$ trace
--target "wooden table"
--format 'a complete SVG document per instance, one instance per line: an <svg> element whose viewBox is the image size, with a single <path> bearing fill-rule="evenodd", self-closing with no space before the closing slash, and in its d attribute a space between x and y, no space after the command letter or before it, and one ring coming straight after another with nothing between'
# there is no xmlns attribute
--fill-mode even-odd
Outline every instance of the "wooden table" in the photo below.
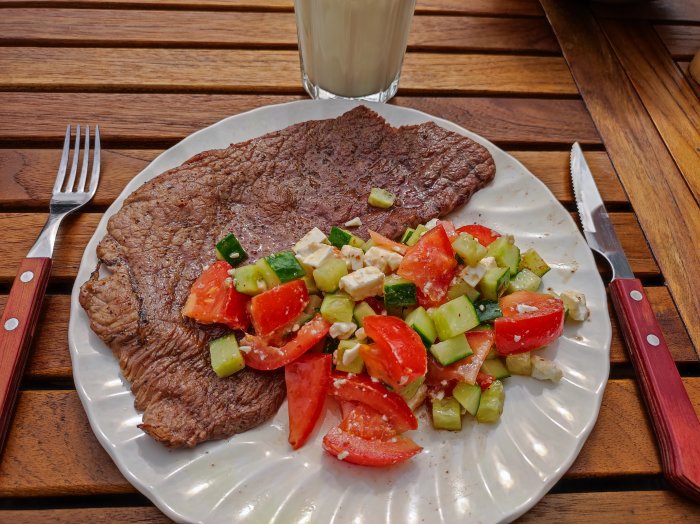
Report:
<svg viewBox="0 0 700 524"><path fill-rule="evenodd" d="M28 251L44 221L66 122L100 124L103 134L103 176L97 195L83 213L67 220L59 235L49 290L6 449L0 464L0 522L160 522L168 520L125 480L94 437L73 386L67 340L69 295L83 250L102 213L130 179L163 150L190 133L230 115L267 104L305 98L300 83L292 0L0 0L0 305L4 302L20 258ZM391 103L423 110L478 132L515 156L544 181L566 208L575 213L568 173L568 150L574 140L581 142L636 275L643 280L695 407L700 409L700 296L696 272L700 264L700 119L699 86L684 75L691 56L700 46L700 0L659 0L627 9L552 0L418 0L399 95ZM671 492L661 473L659 455L614 318L611 373L597 425L570 471L522 521L665 521L700 518L700 507Z"/></svg>

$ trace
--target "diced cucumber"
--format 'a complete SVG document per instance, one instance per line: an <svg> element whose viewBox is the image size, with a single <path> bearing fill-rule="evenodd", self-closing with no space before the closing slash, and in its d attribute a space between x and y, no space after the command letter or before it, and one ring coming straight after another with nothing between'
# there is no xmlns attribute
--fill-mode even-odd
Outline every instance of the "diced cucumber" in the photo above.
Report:
<svg viewBox="0 0 700 524"><path fill-rule="evenodd" d="M485 358L486 360L490 360L498 358L498 354L496 351L495 347L492 347L487 354Z"/></svg>
<svg viewBox="0 0 700 524"><path fill-rule="evenodd" d="M211 365L218 377L223 378L227 377L239 371L245 367L244 359L240 351L235 335L231 334L212 341L209 344Z"/></svg>
<svg viewBox="0 0 700 524"><path fill-rule="evenodd" d="M407 400L411 399L415 395L417 391L423 384L425 380L425 376L420 376L412 382L401 388L398 392L403 398Z"/></svg>
<svg viewBox="0 0 700 524"><path fill-rule="evenodd" d="M482 300L474 303L479 320L481 323L490 322L502 316L502 312L497 301L493 300Z"/></svg>
<svg viewBox="0 0 700 524"><path fill-rule="evenodd" d="M550 270L550 267L534 249L529 249L523 253L519 266L519 270L528 269L541 278Z"/></svg>
<svg viewBox="0 0 700 524"><path fill-rule="evenodd" d="M232 266L237 266L245 261L248 257L248 255L241 245L236 236L232 234L229 234L221 239L216 245L216 250L217 258L221 257L221 259L226 261Z"/></svg>
<svg viewBox="0 0 700 524"><path fill-rule="evenodd" d="M372 239L368 239L361 248L365 254L371 247L374 247L374 242Z"/></svg>
<svg viewBox="0 0 700 524"><path fill-rule="evenodd" d="M453 396L470 415L475 416L477 412L479 405L482 392L480 385L474 384L458 383L453 390Z"/></svg>
<svg viewBox="0 0 700 524"><path fill-rule="evenodd" d="M478 316L473 305L464 295L455 299L449 301L435 309L432 317L435 325L438 337L442 340L446 340L454 337L471 329L479 324Z"/></svg>
<svg viewBox="0 0 700 524"><path fill-rule="evenodd" d="M430 345L434 343L437 337L437 332L434 323L423 307L418 307L406 316L405 321L408 325L418 333L426 347L430 347Z"/></svg>
<svg viewBox="0 0 700 524"><path fill-rule="evenodd" d="M509 293L513 293L517 291L523 291L523 290L535 292L539 289L541 282L541 278L528 269L523 267L513 278L510 282L507 291Z"/></svg>
<svg viewBox="0 0 700 524"><path fill-rule="evenodd" d="M337 290L339 285L340 279L348 273L346 262L342 259L333 257L323 262L318 268L313 271L313 279L320 290L326 292L333 292Z"/></svg>
<svg viewBox="0 0 700 524"><path fill-rule="evenodd" d="M348 244L353 247L362 248L364 244L363 240L357 237L348 231L338 227L334 226L331 229L328 239L331 244L339 249Z"/></svg>
<svg viewBox="0 0 700 524"><path fill-rule="evenodd" d="M414 232L416 230L412 228L407 228L403 234L400 240L400 242L405 244Z"/></svg>
<svg viewBox="0 0 700 524"><path fill-rule="evenodd" d="M451 243L454 250L463 260L468 265L474 267L480 260L486 256L487 249L483 246L473 237L467 233L460 233L457 238Z"/></svg>
<svg viewBox="0 0 700 524"><path fill-rule="evenodd" d="M495 422L500 418L503 408L505 396L502 382L496 379L482 394L476 416L477 422Z"/></svg>
<svg viewBox="0 0 700 524"><path fill-rule="evenodd" d="M320 312L324 319L331 323L340 322L352 322L354 303L350 297L343 293L336 293L334 294L328 294L324 296L323 301L320 308Z"/></svg>
<svg viewBox="0 0 700 524"><path fill-rule="evenodd" d="M282 283L284 283L305 276L306 272L297 259L295 255L292 251L284 251L264 257L266 261L272 270L277 276Z"/></svg>
<svg viewBox="0 0 700 524"><path fill-rule="evenodd" d="M412 282L402 278L397 275L390 275L384 279L384 300L386 307L396 307L411 306L417 304L416 285Z"/></svg>
<svg viewBox="0 0 700 524"><path fill-rule="evenodd" d="M238 292L249 295L257 295L267 290L264 278L257 265L251 264L236 268L234 274L234 287Z"/></svg>
<svg viewBox="0 0 700 524"><path fill-rule="evenodd" d="M505 267L497 267L495 268L489 269L479 283L478 287L483 299L492 300L496 300L506 291L509 281L509 269Z"/></svg>
<svg viewBox="0 0 700 524"><path fill-rule="evenodd" d="M412 235L404 242L409 246L415 245L423 234L428 231L427 227L423 225L418 225Z"/></svg>
<svg viewBox="0 0 700 524"><path fill-rule="evenodd" d="M446 366L462 359L472 354L473 352L464 334L463 333L456 336L430 346L430 352L442 366Z"/></svg>
<svg viewBox="0 0 700 524"><path fill-rule="evenodd" d="M492 376L497 379L502 379L510 377L510 374L506 366L501 359L497 358L489 360L485 360L481 368L481 372Z"/></svg>
<svg viewBox="0 0 700 524"><path fill-rule="evenodd" d="M313 277L307 275L302 278L302 279L306 285L308 293L311 295L316 294L318 294L320 291Z"/></svg>
<svg viewBox="0 0 700 524"><path fill-rule="evenodd" d="M456 430L461 430L462 425L460 405L458 401L451 397L440 399L436 398L432 400L432 416L433 426L435 429Z"/></svg>
<svg viewBox="0 0 700 524"><path fill-rule="evenodd" d="M506 367L510 373L518 375L530 376L532 371L531 356L530 352L520 353L506 356Z"/></svg>
<svg viewBox="0 0 700 524"><path fill-rule="evenodd" d="M345 372L358 374L363 372L364 368L364 363L358 351L351 361L346 364L343 361L343 356L347 350L349 350L360 344L359 341L355 339L350 339L348 340L341 340L338 345L336 356L336 369Z"/></svg>
<svg viewBox="0 0 700 524"><path fill-rule="evenodd" d="M511 277L517 273L520 260L520 251L518 247L514 245L513 236L507 235L498 238L489 245L487 249L487 256L493 256L495 259L499 267L505 267L509 268Z"/></svg>
<svg viewBox="0 0 700 524"><path fill-rule="evenodd" d="M261 258L254 264L258 268L262 277L265 282L268 289L270 289L281 284L281 282L279 278L276 274L271 268L265 258Z"/></svg>
<svg viewBox="0 0 700 524"><path fill-rule="evenodd" d="M478 298L480 294L477 290L466 282L461 278L456 278L448 289L447 294L447 298L451 300L460 296L466 296L471 302L475 302Z"/></svg>
<svg viewBox="0 0 700 524"><path fill-rule="evenodd" d="M358 303L354 307L353 316L355 320L359 327L363 327L363 319L368 316L376 315L376 313L370 305L363 301Z"/></svg>
<svg viewBox="0 0 700 524"><path fill-rule="evenodd" d="M391 207L394 203L396 198L394 194L384 189L380 188L372 188L369 195L368 200L369 205L380 208L386 209Z"/></svg>

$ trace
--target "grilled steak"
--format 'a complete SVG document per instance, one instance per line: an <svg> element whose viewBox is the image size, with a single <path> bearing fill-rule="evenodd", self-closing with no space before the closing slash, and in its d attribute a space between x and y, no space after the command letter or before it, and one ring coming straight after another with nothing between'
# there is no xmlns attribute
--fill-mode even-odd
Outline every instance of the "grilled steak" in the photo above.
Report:
<svg viewBox="0 0 700 524"><path fill-rule="evenodd" d="M144 412L141 428L161 443L176 447L191 447L205 440L224 438L260 424L274 414L285 396L283 373L245 369L226 380L217 378L210 366L207 341L224 333L221 327L198 325L180 314L191 285L205 265L214 261L214 243L226 233L234 231L253 259L287 248L314 226L326 230L359 215L363 223L357 234L367 235L367 227L393 238L406 228L450 212L493 178L496 169L489 153L474 141L429 123L394 129L375 113L361 106L335 119L305 122L220 150L207 151L146 183L125 200L122 209L109 220L107 233L96 251L101 264L109 270L107 277L100 277L98 269L81 288L80 301L90 318L92 329L111 347L135 396L135 408ZM397 195L396 205L388 210L372 208L366 202L371 187L382 187Z"/></svg>

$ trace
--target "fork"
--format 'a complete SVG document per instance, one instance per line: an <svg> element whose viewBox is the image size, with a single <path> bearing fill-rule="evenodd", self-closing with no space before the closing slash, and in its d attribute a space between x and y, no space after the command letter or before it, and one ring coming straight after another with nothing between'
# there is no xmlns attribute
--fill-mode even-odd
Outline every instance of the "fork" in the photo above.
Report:
<svg viewBox="0 0 700 524"><path fill-rule="evenodd" d="M59 167L50 202L50 211L48 219L31 250L21 263L7 300L0 324L0 454L3 449L11 421L17 394L28 356L30 344L34 333L50 274L53 250L58 229L64 217L89 202L94 195L98 184L100 171L100 147L99 126L95 129L91 176L88 184L88 166L90 158L90 129L86 126L83 146L83 159L79 177L76 183L80 160L81 130L77 125L70 171L66 180L71 138L71 124L67 128Z"/></svg>

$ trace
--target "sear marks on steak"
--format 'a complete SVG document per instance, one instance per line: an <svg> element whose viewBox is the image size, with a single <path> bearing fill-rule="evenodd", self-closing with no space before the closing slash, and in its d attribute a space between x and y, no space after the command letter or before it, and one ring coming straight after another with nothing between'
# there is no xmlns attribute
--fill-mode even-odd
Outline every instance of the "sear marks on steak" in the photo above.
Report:
<svg viewBox="0 0 700 524"><path fill-rule="evenodd" d="M202 152L179 166L146 183L126 199L121 210L112 217L97 251L100 264L109 270L109 276L101 278L97 269L81 289L80 302L90 318L92 330L111 347L135 396L135 407L143 412L142 430L169 447L190 447L207 440L223 438L259 425L276 412L285 396L283 372L259 372L247 368L229 378L220 380L211 369L207 342L225 332L218 326L202 326L180 316L191 285L206 264L214 262L214 245L225 233L234 232L253 259L287 248L315 225L325 231L358 215L364 224L356 233L366 237L368 228L394 238L406 228L449 213L492 179L496 169L488 151L468 138L445 130L432 123L396 128L362 105L334 119L301 123L225 149ZM397 195L396 205L387 211L368 206L367 199L371 187L382 187Z"/></svg>

